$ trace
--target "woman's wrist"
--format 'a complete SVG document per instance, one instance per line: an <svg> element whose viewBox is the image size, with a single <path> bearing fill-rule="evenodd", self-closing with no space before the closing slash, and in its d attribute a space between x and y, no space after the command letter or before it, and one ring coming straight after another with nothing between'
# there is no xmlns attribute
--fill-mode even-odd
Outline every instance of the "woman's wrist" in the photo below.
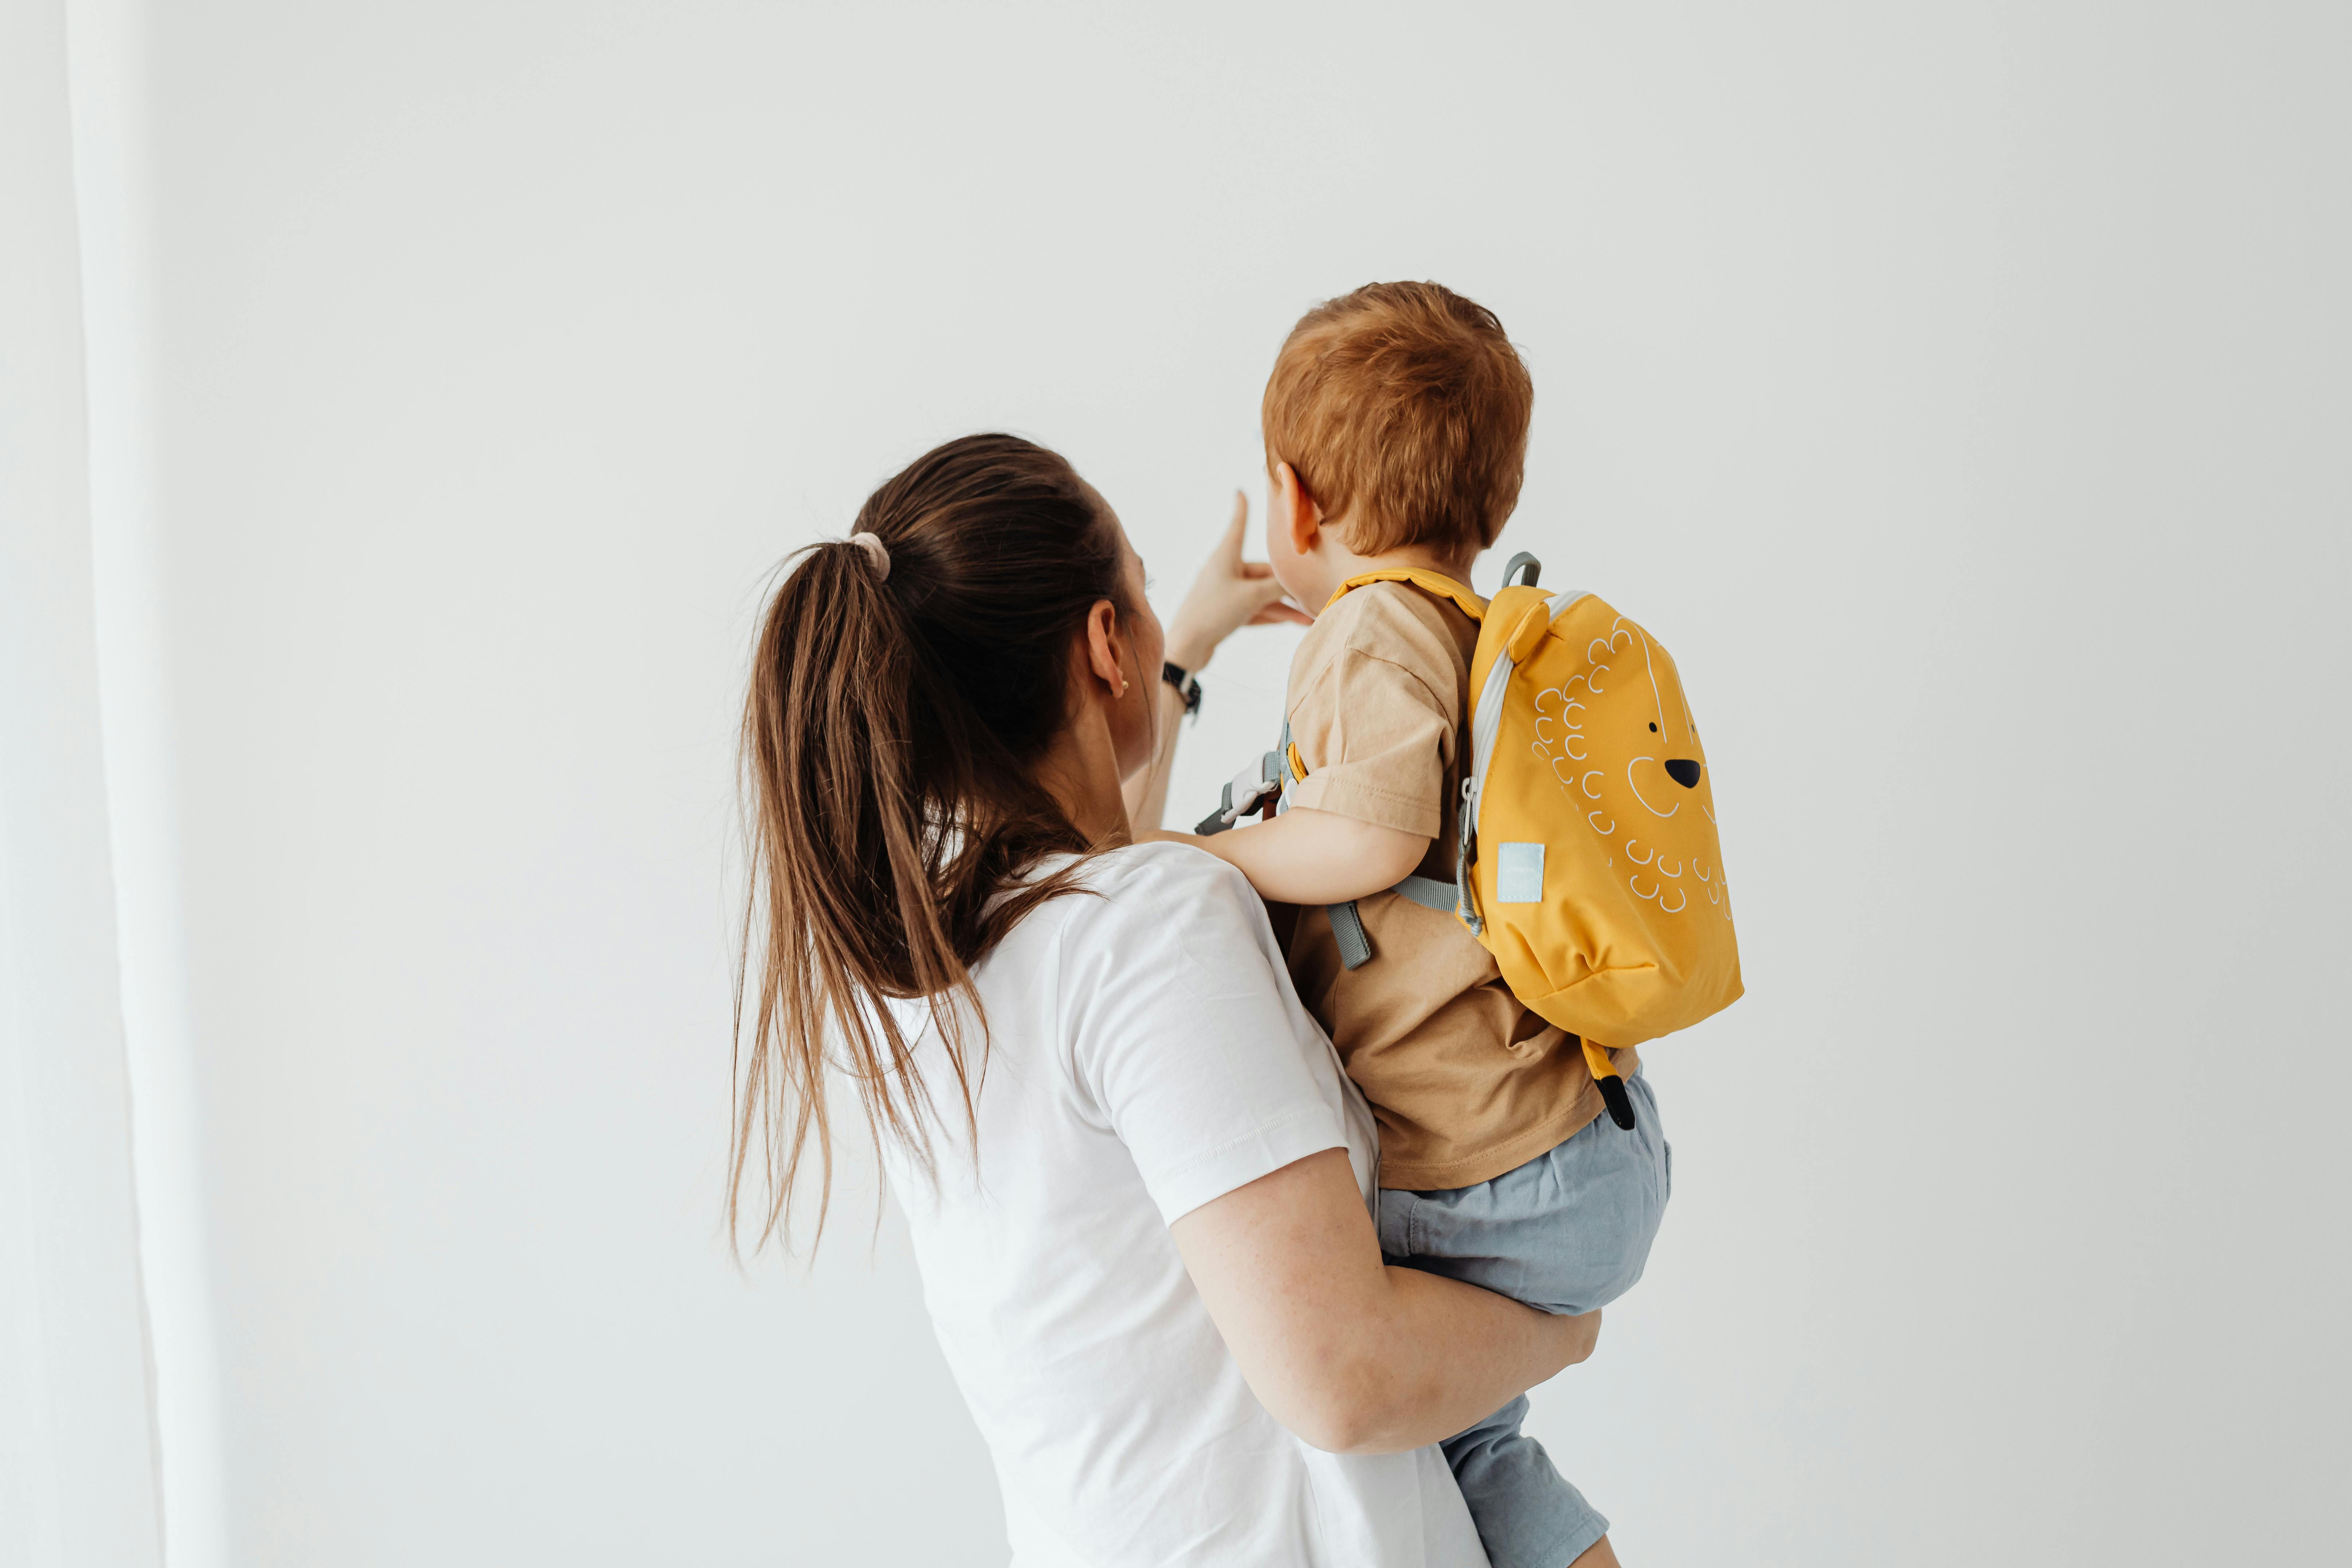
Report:
<svg viewBox="0 0 2352 1568"><path fill-rule="evenodd" d="M1164 655L1166 660L1192 675L1196 675L1206 667L1214 655L1218 639L1202 636L1197 631L1179 626L1170 627L1167 636Z"/></svg>

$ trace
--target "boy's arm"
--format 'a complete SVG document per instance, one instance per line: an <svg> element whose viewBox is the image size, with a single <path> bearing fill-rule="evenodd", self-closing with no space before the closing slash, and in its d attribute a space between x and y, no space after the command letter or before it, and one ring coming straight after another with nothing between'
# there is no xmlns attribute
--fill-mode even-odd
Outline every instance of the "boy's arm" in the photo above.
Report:
<svg viewBox="0 0 2352 1568"><path fill-rule="evenodd" d="M1259 893L1268 900L1301 904L1339 904L1386 890L1414 871L1432 847L1432 838L1327 811L1297 807L1267 822L1212 836L1164 833L1150 836L1191 842L1241 869Z"/></svg>

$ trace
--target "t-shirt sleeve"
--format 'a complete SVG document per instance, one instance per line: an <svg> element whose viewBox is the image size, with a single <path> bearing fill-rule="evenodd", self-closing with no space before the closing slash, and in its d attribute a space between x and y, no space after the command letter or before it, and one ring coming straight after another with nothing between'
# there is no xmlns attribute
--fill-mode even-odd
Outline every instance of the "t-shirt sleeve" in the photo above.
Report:
<svg viewBox="0 0 2352 1568"><path fill-rule="evenodd" d="M1290 712L1292 737L1307 769L1292 797L1292 806L1322 810L1434 839L1444 832L1444 789L1460 716L1454 711L1455 672L1432 630L1370 589L1343 598L1333 613L1349 612L1351 600L1362 600L1325 666L1305 685Z"/></svg>
<svg viewBox="0 0 2352 1568"><path fill-rule="evenodd" d="M1308 1155L1347 1143L1338 1068L1325 1037L1293 993L1258 900L1240 873L1196 849L1171 845L1127 852L1141 863L1075 909L1064 931L1061 969L1064 1031L1080 1089L1130 1152L1153 1202L1169 1224L1203 1204Z"/></svg>

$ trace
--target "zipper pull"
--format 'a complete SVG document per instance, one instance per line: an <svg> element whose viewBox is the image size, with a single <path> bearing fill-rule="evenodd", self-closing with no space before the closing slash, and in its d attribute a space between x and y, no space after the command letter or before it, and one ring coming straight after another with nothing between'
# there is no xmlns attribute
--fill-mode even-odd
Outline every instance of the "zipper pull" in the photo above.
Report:
<svg viewBox="0 0 2352 1568"><path fill-rule="evenodd" d="M1475 858L1475 829L1476 808L1476 792L1475 779L1465 776L1462 784L1463 805L1456 823L1457 857L1456 863L1456 912L1473 933L1483 937L1484 922L1477 911L1471 889L1471 869Z"/></svg>

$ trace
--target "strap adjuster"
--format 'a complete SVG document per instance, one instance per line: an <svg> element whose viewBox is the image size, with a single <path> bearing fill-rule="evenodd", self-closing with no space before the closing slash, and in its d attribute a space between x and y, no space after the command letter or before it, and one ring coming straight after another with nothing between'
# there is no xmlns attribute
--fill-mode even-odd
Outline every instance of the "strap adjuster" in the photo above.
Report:
<svg viewBox="0 0 2352 1568"><path fill-rule="evenodd" d="M1281 792L1283 783L1281 752L1265 752L1254 769L1244 769L1223 787L1220 807L1196 826L1195 831L1205 837L1233 828L1241 817L1261 808L1266 800Z"/></svg>

